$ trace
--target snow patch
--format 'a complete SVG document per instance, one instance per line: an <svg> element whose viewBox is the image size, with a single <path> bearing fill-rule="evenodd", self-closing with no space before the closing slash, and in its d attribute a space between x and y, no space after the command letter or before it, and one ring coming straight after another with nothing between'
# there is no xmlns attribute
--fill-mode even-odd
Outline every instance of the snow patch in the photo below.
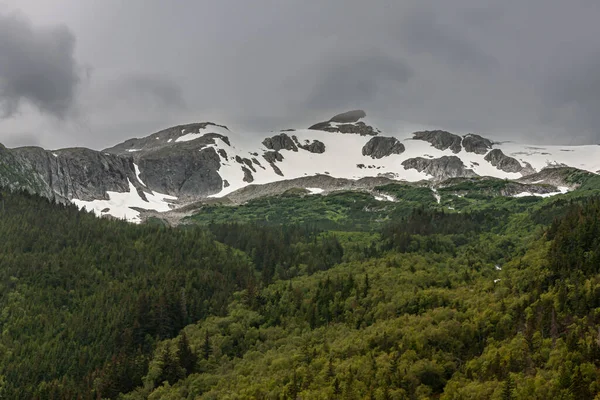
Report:
<svg viewBox="0 0 600 400"><path fill-rule="evenodd" d="M100 200L86 201L75 199L71 201L81 209L85 209L92 212L98 216L108 215L131 222L141 223L140 212L130 208L135 207L143 209L159 211L159 212L171 210L169 200L176 200L176 197L156 192L149 193L145 192L147 202L138 194L137 190L128 178L129 191L124 193L108 191L107 194L110 200ZM109 210L104 212L107 208Z"/></svg>
<svg viewBox="0 0 600 400"><path fill-rule="evenodd" d="M203 136L208 133L215 133L223 135L227 135L231 132L227 129L219 126L213 125L208 125L204 128L200 128L197 133L192 132L179 137L174 141L178 142L182 142L194 140ZM182 134L185 132L182 130Z"/></svg>
<svg viewBox="0 0 600 400"><path fill-rule="evenodd" d="M134 152L141 151L141 149L127 149L127 152Z"/></svg>
<svg viewBox="0 0 600 400"><path fill-rule="evenodd" d="M141 180L140 175L140 171L138 165L134 163L134 165L133 163L136 175L136 176L138 180L143 186L148 186Z"/></svg>
<svg viewBox="0 0 600 400"><path fill-rule="evenodd" d="M324 192L324 189L318 188L308 188L307 186L306 191L307 189L310 193L311 194L320 194Z"/></svg>
<svg viewBox="0 0 600 400"><path fill-rule="evenodd" d="M514 195L513 197L518 197L516 198L524 197L533 196L545 198L554 196L556 195L568 193L570 189L567 187L557 187L558 191L554 192L546 193L542 193L522 192Z"/></svg>
<svg viewBox="0 0 600 400"><path fill-rule="evenodd" d="M438 192L437 189L433 188L432 187L432 191L435 198L438 204L442 203L441 202L441 197Z"/></svg>
<svg viewBox="0 0 600 400"><path fill-rule="evenodd" d="M374 195L374 198L379 201L384 201L393 202L397 201L392 196L385 194L380 194L378 195Z"/></svg>

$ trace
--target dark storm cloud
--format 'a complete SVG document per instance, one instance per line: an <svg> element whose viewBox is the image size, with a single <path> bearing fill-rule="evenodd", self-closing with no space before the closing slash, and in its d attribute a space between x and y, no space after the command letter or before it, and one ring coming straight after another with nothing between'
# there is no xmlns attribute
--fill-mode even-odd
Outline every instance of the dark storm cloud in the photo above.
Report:
<svg viewBox="0 0 600 400"><path fill-rule="evenodd" d="M38 107L40 111L61 118L65 116L73 104L76 87L80 80L78 73L78 68L73 56L75 39L72 33L65 27L39 28L33 26L27 19L14 15L0 15L0 115L5 117L10 116L17 112L22 102L27 101Z"/></svg>

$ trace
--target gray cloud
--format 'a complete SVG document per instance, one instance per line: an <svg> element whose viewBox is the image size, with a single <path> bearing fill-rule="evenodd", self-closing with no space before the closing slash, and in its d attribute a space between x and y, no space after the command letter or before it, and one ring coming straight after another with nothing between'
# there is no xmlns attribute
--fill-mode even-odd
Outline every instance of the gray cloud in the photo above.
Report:
<svg viewBox="0 0 600 400"><path fill-rule="evenodd" d="M470 69L474 68L487 69L493 66L497 61L474 43L466 34L455 26L442 24L433 9L417 8L406 14L400 21L400 39L410 53L415 54L428 53L454 66ZM487 13L482 15L471 10L464 17L468 20L492 17Z"/></svg>
<svg viewBox="0 0 600 400"><path fill-rule="evenodd" d="M397 85L407 82L413 74L412 69L403 61L395 59L385 54L378 52L374 54L367 54L357 57L338 58L333 60L330 65L324 66L306 102L307 107L314 109L359 108L374 101L383 85Z"/></svg>
<svg viewBox="0 0 600 400"><path fill-rule="evenodd" d="M549 79L544 87L545 101L545 110L544 117L550 123L560 123L564 121L573 126L579 127L581 132L573 139L580 142L600 140L600 52L590 55L580 62L574 61L574 65L570 68L561 72Z"/></svg>
<svg viewBox="0 0 600 400"><path fill-rule="evenodd" d="M39 28L35 27L27 20L16 15L0 15L0 110L4 116L12 116L19 108L23 101L28 101L37 107L41 111L63 119L73 104L75 94L75 90L80 80L78 73L78 68L73 56L75 39L72 33L65 27Z"/></svg>
<svg viewBox="0 0 600 400"><path fill-rule="evenodd" d="M52 83L78 76L74 56L82 63L93 66L93 81L79 85L77 107L82 121L65 126L49 125L38 119L33 127L29 113L16 116L10 130L35 132L39 126L45 127L44 144L54 135L60 142L103 148L131 136L142 136L176 123L211 120L243 132L307 126L349 108L363 108L382 127L426 125L461 132L472 131L500 139L564 143L600 141L598 109L600 44L600 2L592 0L530 0L526 1L436 0L330 0L325 2L260 0L249 2L240 0L167 3L161 0L63 0L61 9L33 0L3 0L12 3L39 24L69 26L77 37L77 49L74 55L72 37L62 30L71 46L45 45L46 41L61 43L55 31L44 30L44 41L39 38L42 31L22 21L16 24L36 40L11 39L26 48L31 41L56 50L33 52L39 67L47 77L68 70ZM72 104L74 85L66 82L53 102L29 88L9 92L28 94L1 97L5 110L13 110L17 101L28 100L38 105L44 112L65 115L66 104ZM0 34L0 79L6 80L5 62L6 34ZM10 66L11 76L21 77L28 70ZM9 133L5 123L0 128L0 140ZM68 54L48 64L54 54ZM60 68L64 60L72 69Z"/></svg>
<svg viewBox="0 0 600 400"><path fill-rule="evenodd" d="M143 74L130 74L119 77L108 85L107 101L115 101L133 103L140 103L162 108L177 109L186 107L181 87L177 83L166 77L159 76Z"/></svg>

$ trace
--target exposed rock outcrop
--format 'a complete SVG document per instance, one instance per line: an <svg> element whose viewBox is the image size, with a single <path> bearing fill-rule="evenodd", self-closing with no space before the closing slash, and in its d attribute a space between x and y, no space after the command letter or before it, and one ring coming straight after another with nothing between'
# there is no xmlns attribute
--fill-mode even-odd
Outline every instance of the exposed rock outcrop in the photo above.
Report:
<svg viewBox="0 0 600 400"><path fill-rule="evenodd" d="M365 111L361 110L352 110L342 113L338 114L331 118L329 122L344 123L352 123L357 122L361 119L366 117Z"/></svg>
<svg viewBox="0 0 600 400"><path fill-rule="evenodd" d="M336 115L328 121L315 124L308 128L312 130L319 130L331 132L337 132L349 134L358 134L362 136L374 136L380 133L380 130L366 124L362 121L359 120L367 116L363 110L354 110Z"/></svg>
<svg viewBox="0 0 600 400"><path fill-rule="evenodd" d="M457 153L461 151L461 144L462 138L459 136L446 131L440 130L435 130L431 131L418 131L413 134L413 139L419 140L423 140L428 142L434 147L439 150L451 149L453 153Z"/></svg>
<svg viewBox="0 0 600 400"><path fill-rule="evenodd" d="M283 157L279 152L275 151L268 151L263 154L263 158L269 163L273 163L279 161L283 161Z"/></svg>
<svg viewBox="0 0 600 400"><path fill-rule="evenodd" d="M280 168L275 165L275 163L279 161L283 161L283 157L279 152L275 151L268 151L263 154L263 158L268 162L274 171L277 175L283 176L283 174Z"/></svg>
<svg viewBox="0 0 600 400"><path fill-rule="evenodd" d="M214 147L207 147L199 150L191 141L188 145L162 148L144 155L139 161L139 168L144 174L144 183L158 192L184 198L202 197L219 192L223 186L222 179L218 172L221 166L221 159Z"/></svg>
<svg viewBox="0 0 600 400"><path fill-rule="evenodd" d="M462 142L462 146L465 150L465 151L482 155L487 153L491 149L493 145L492 141L481 136L476 134L468 134L463 137Z"/></svg>
<svg viewBox="0 0 600 400"><path fill-rule="evenodd" d="M83 200L107 199L106 191L124 192L129 190L128 178L137 188L142 186L137 182L132 157L120 157L83 148L77 148L65 149L53 152L37 147L22 147L10 150L5 148L0 151L0 167L3 171L0 175L0 184L16 189L26 190L57 201L65 201L75 198Z"/></svg>
<svg viewBox="0 0 600 400"><path fill-rule="evenodd" d="M297 152L298 148L292 139L286 133L282 133L272 137L266 138L263 140L262 144L268 149L275 151L285 150L289 150Z"/></svg>
<svg viewBox="0 0 600 400"><path fill-rule="evenodd" d="M384 137L378 136L372 138L363 146L362 151L363 155L378 159L389 156L393 154L402 154L405 150L405 146L397 139L393 137Z"/></svg>
<svg viewBox="0 0 600 400"><path fill-rule="evenodd" d="M517 173L522 171L523 167L518 160L512 157L507 156L499 149L493 149L483 158L493 166L502 171L512 173Z"/></svg>
<svg viewBox="0 0 600 400"><path fill-rule="evenodd" d="M423 172L434 177L434 179L439 181L455 177L467 177L478 176L473 170L466 168L461 159L456 156L444 156L436 159L429 159L418 157L405 160L402 164L405 169L415 169L420 172Z"/></svg>
<svg viewBox="0 0 600 400"><path fill-rule="evenodd" d="M184 135L195 134L198 136L195 140L201 139L208 144L214 142L214 138L218 138L230 145L229 138L223 132L228 133L228 127L210 122L202 122L175 126L160 131L143 138L135 138L127 140L112 147L103 150L101 152L119 155L129 155L136 159L140 157L145 153L151 151L164 147L178 144L177 140Z"/></svg>
<svg viewBox="0 0 600 400"><path fill-rule="evenodd" d="M305 140L305 144L301 144L296 136L292 137L298 148L314 153L320 154L324 153L326 149L324 143L318 140L313 140L311 143L309 140Z"/></svg>

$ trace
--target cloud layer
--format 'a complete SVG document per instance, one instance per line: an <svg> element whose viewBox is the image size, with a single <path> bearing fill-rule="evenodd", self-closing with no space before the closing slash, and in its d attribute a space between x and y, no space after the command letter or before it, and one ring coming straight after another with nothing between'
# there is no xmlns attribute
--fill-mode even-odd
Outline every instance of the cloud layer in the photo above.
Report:
<svg viewBox="0 0 600 400"><path fill-rule="evenodd" d="M61 0L61 7L41 7L38 0L7 0L36 23L8 15L0 16L0 102L4 115L14 115L9 125L0 121L0 141L14 132L34 133L45 127L42 143L71 144L104 147L132 136L142 136L173 124L210 120L224 123L239 131L252 132L308 125L348 109L362 108L385 129L419 126L437 127L461 133L474 132L500 139L571 144L600 142L600 24L600 2L592 0L513 0L482 2L478 0L372 0L332 0L325 2L258 0L251 2L238 0L166 3L161 0L88 0ZM23 103L31 103L44 114L63 117L63 125L48 125L43 117L15 113ZM91 80L80 78L78 64L92 66ZM74 117L69 112L73 107L80 111ZM69 26L65 28L42 28L38 26Z"/></svg>
<svg viewBox="0 0 600 400"><path fill-rule="evenodd" d="M74 58L75 37L66 27L36 28L27 20L14 14L10 15L0 15L0 115L7 117L12 116L16 113L23 102L27 101L36 106L40 111L63 119L73 105L76 88L80 81L77 63Z"/></svg>

